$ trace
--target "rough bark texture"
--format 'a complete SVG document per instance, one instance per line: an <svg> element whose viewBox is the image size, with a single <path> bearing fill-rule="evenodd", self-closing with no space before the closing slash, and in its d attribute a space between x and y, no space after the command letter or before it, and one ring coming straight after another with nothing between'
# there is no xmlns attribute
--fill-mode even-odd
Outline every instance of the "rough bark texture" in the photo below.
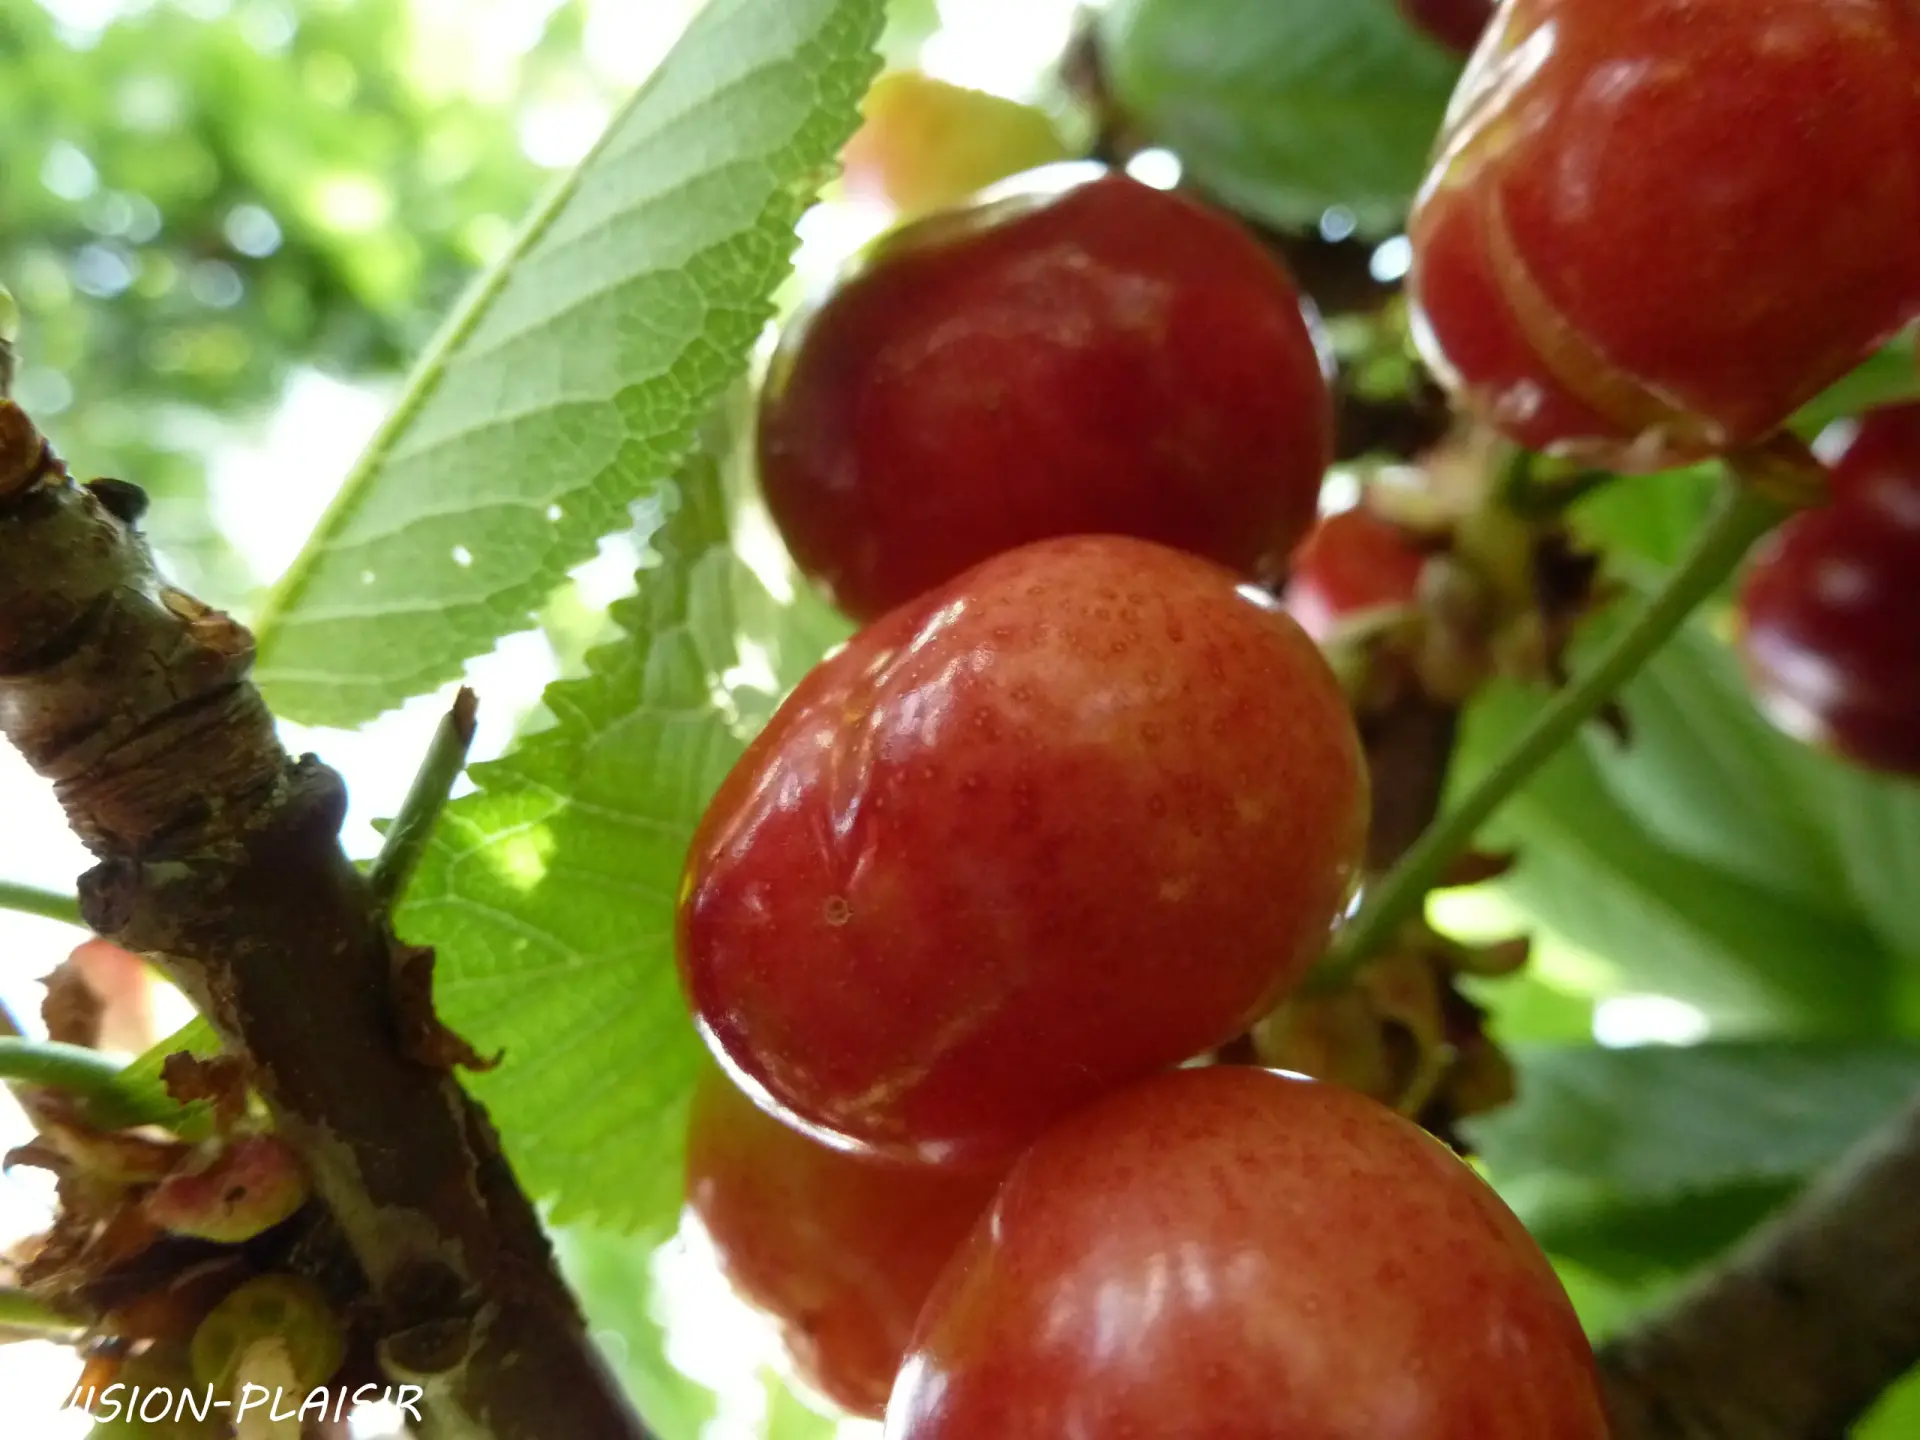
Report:
<svg viewBox="0 0 1920 1440"><path fill-rule="evenodd" d="M1886 1389L1920 1361L1920 1100L1875 1136L1668 1308L1604 1348L1600 1357L1616 1440L1840 1440Z"/></svg>
<svg viewBox="0 0 1920 1440"><path fill-rule="evenodd" d="M231 1051L252 1058L257 1085L355 1253L383 1321L382 1359L393 1376L427 1386L431 1435L513 1440L614 1440L645 1435L590 1342L530 1204L516 1185L487 1119L446 1070L416 1061L404 1038L420 1028L393 984L398 951L373 893L337 843L346 798L339 778L311 756L295 761L281 749L262 699L247 680L253 640L239 624L161 583L135 530L139 493L109 481L77 488L17 407L0 401L0 729L55 787L70 823L99 861L80 883L86 919L104 936L153 958L193 998Z"/></svg>

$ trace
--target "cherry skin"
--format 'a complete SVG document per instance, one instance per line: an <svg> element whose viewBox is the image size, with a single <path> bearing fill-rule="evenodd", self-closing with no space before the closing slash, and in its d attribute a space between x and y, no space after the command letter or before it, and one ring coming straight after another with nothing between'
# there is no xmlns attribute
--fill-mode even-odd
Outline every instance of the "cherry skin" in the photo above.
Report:
<svg viewBox="0 0 1920 1440"><path fill-rule="evenodd" d="M1340 1087L1254 1068L1227 1067L1169 1072L1118 1092L1063 1122L1021 1158L928 1299L887 1410L886 1440L1057 1440L1064 1436L1234 1440L1606 1440L1591 1350L1547 1259L1491 1190L1439 1143L1380 1104Z"/></svg>
<svg viewBox="0 0 1920 1440"><path fill-rule="evenodd" d="M758 437L762 486L771 514L801 569L822 584L851 617L868 621L995 554L1041 538L1078 533L1127 533L1206 556L1250 576L1270 574L1310 525L1333 438L1324 368L1295 288L1279 262L1236 222L1191 200L1114 173L1052 193L1028 193L926 218L886 237L819 307L798 319L784 337L761 400Z"/></svg>
<svg viewBox="0 0 1920 1440"><path fill-rule="evenodd" d="M1413 606L1425 562L1405 531L1376 516L1362 505L1323 518L1295 553L1283 600L1289 612L1315 640L1324 643L1344 621L1369 612Z"/></svg>
<svg viewBox="0 0 1920 1440"><path fill-rule="evenodd" d="M1364 838L1367 788L1357 737L1335 676L1308 637L1271 599L1210 562L1130 537L1063 537L1001 555L865 630L803 680L721 786L692 842L679 911L680 974L708 1043L756 1098L831 1143L935 1164L1001 1164L1063 1113L1114 1086L1222 1044L1267 1010L1319 955L1352 886Z"/></svg>
<svg viewBox="0 0 1920 1440"><path fill-rule="evenodd" d="M688 1207L714 1245L723 1271L737 1293L778 1320L786 1350L805 1383L850 1413L875 1418L881 1415L917 1315L944 1265L989 1202L999 1177L954 1174L863 1159L827 1148L762 1112L717 1070L707 1069L695 1090L687 1141L686 1194Z"/></svg>
<svg viewBox="0 0 1920 1440"><path fill-rule="evenodd" d="M1494 0L1399 0L1400 8L1408 21L1446 47L1462 54L1472 51L1487 26L1495 7Z"/></svg>
<svg viewBox="0 0 1920 1440"><path fill-rule="evenodd" d="M1739 608L1740 651L1758 702L1780 728L1873 769L1920 778L1920 404L1871 412L1833 469L1831 503L1791 518L1757 550L1743 584Z"/></svg>
<svg viewBox="0 0 1920 1440"><path fill-rule="evenodd" d="M1032 107L991 94L941 81L916 70L901 70L881 76L862 102L863 124L842 152L843 182L850 196L885 205L905 217L963 204L979 190L1021 172L1070 158L1068 150L1046 114Z"/></svg>
<svg viewBox="0 0 1920 1440"><path fill-rule="evenodd" d="M1653 470L1755 441L1862 359L1920 309L1920 108L1911 79L1920 60L1920 8L1895 0L1508 0L1461 79L1433 167L1410 220L1416 341L1435 371L1469 408L1525 446L1620 470Z"/></svg>

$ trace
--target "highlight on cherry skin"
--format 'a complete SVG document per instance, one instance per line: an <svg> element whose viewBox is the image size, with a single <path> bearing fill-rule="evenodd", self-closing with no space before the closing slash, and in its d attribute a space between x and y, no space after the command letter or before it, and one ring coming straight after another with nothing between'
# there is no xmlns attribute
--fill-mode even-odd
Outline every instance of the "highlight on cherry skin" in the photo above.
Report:
<svg viewBox="0 0 1920 1440"><path fill-rule="evenodd" d="M1920 63L1920 10L1899 0L1512 0L1500 7L1457 87L1433 164L1410 217L1415 341L1460 404L1526 447L1617 470L1651 471L1758 441L1920 312L1920 109L1911 79Z"/></svg>
<svg viewBox="0 0 1920 1440"><path fill-rule="evenodd" d="M1425 560L1406 531L1373 513L1364 503L1322 518L1295 552L1282 599L1288 611L1316 641L1325 644L1345 623L1363 616L1406 610L1415 604Z"/></svg>
<svg viewBox="0 0 1920 1440"><path fill-rule="evenodd" d="M782 339L759 404L760 479L767 506L795 561L853 618L867 622L995 554L1035 540L1069 534L1125 533L1209 557L1250 578L1271 577L1311 524L1334 433L1325 356L1283 264L1231 216L1094 165L1050 167L1014 182L1014 192L926 217L883 236L816 306L795 318Z"/></svg>
<svg viewBox="0 0 1920 1440"><path fill-rule="evenodd" d="M1059 1440L1066 1436L1228 1440L1606 1440L1591 1348L1550 1265L1520 1223L1483 1182L1433 1138L1378 1103L1334 1085L1246 1067L1176 1070L1123 1089L1063 1122L1021 1158L928 1299L887 1409L886 1440Z"/></svg>
<svg viewBox="0 0 1920 1440"><path fill-rule="evenodd" d="M712 1049L758 1100L831 1144L938 1164L1002 1164L1060 1116L1118 1084L1206 1052L1241 1033L1316 962L1354 884L1366 828L1367 782L1352 718L1327 660L1271 597L1202 559L1128 537L1066 537L1002 554L866 629L803 680L722 784L692 842L679 910L678 963L693 1012Z"/></svg>
<svg viewBox="0 0 1920 1440"><path fill-rule="evenodd" d="M1758 705L1781 729L1874 770L1920 779L1920 404L1869 412L1832 470L1830 503L1791 517L1758 548L1742 584L1737 617L1740 654Z"/></svg>
<svg viewBox="0 0 1920 1440"><path fill-rule="evenodd" d="M775 1319L793 1369L806 1384L852 1415L880 1417L917 1316L938 1275L993 1194L999 1175L958 1175L855 1157L826 1147L764 1113L715 1068L706 1067L696 1087L687 1131L686 1208L711 1243L722 1270L737 1294Z"/></svg>

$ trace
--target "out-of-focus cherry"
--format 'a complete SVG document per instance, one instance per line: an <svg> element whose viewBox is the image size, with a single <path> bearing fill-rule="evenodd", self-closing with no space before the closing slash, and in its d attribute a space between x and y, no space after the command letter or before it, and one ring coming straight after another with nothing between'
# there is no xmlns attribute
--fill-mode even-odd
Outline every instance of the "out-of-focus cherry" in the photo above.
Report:
<svg viewBox="0 0 1920 1440"><path fill-rule="evenodd" d="M1412 544L1408 533L1360 505L1321 519L1294 555L1291 575L1282 598L1288 610L1315 640L1324 643L1344 621L1369 612L1400 609L1413 605L1426 559Z"/></svg>
<svg viewBox="0 0 1920 1440"><path fill-rule="evenodd" d="M1833 470L1831 503L1790 518L1758 551L1744 581L1739 610L1741 650L1757 701L1780 728L1872 768L1920 778L1920 404L1869 413Z"/></svg>
<svg viewBox="0 0 1920 1440"><path fill-rule="evenodd" d="M865 1159L829 1149L762 1112L718 1071L708 1069L695 1092L687 1145L687 1204L717 1251L722 1268L737 1293L775 1318L795 1368L808 1385L853 1414L880 1416L920 1308L938 1275L992 1195L998 1176L956 1175Z"/></svg>

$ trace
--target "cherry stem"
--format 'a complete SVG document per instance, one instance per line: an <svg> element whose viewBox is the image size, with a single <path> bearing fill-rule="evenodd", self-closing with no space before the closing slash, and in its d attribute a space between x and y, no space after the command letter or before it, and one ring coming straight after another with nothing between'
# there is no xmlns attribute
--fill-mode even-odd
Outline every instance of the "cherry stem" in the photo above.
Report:
<svg viewBox="0 0 1920 1440"><path fill-rule="evenodd" d="M1683 624L1691 613L1719 589L1754 544L1797 507L1779 484L1783 472L1804 470L1799 457L1773 447L1728 458L1731 476L1715 510L1695 536L1691 547L1657 592L1646 598L1592 667L1555 695L1506 753L1460 801L1438 819L1364 898L1360 911L1339 932L1310 982L1314 990L1336 989L1379 952L1407 919L1414 915L1477 830L1614 696Z"/></svg>
<svg viewBox="0 0 1920 1440"><path fill-rule="evenodd" d="M78 902L74 896L17 883L0 881L0 909L35 915L85 928Z"/></svg>
<svg viewBox="0 0 1920 1440"><path fill-rule="evenodd" d="M368 876L378 909L384 913L397 903L420 860L456 780L462 772L475 735L478 702L474 691L462 686L439 726L398 814L385 832L381 851L372 864Z"/></svg>
<svg viewBox="0 0 1920 1440"><path fill-rule="evenodd" d="M103 1131L153 1123L173 1128L185 1123L192 1113L165 1093L155 1082L129 1076L126 1066L90 1048L59 1042L34 1040L13 1036L0 1036L0 1081L61 1091L79 1100L85 1121Z"/></svg>
<svg viewBox="0 0 1920 1440"><path fill-rule="evenodd" d="M24 1289L0 1286L0 1332L26 1332L53 1339L70 1339L85 1328L83 1321L54 1307Z"/></svg>

